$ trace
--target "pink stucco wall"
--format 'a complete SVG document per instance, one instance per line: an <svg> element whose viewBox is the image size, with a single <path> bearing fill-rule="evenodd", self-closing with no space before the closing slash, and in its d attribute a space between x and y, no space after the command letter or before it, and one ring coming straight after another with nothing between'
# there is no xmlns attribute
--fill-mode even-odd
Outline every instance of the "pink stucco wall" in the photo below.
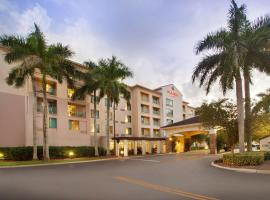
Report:
<svg viewBox="0 0 270 200"><path fill-rule="evenodd" d="M0 92L0 147L17 146L24 146L25 144L25 96L11 94Z"/></svg>

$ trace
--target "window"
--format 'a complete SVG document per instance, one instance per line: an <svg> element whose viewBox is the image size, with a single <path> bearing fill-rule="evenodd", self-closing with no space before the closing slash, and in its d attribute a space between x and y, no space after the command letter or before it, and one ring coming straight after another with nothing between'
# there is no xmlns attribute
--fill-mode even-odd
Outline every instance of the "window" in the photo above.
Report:
<svg viewBox="0 0 270 200"><path fill-rule="evenodd" d="M144 93L141 93L141 97L142 101L149 102L149 95Z"/></svg>
<svg viewBox="0 0 270 200"><path fill-rule="evenodd" d="M141 123L145 125L149 125L150 123L150 121L148 117L141 116Z"/></svg>
<svg viewBox="0 0 270 200"><path fill-rule="evenodd" d="M100 125L98 124L96 124L96 133L99 133L100 131ZM94 133L94 124L91 124L91 132Z"/></svg>
<svg viewBox="0 0 270 200"><path fill-rule="evenodd" d="M183 120L187 119L186 118L186 115L184 113L183 115Z"/></svg>
<svg viewBox="0 0 270 200"><path fill-rule="evenodd" d="M109 99L105 98L105 106L107 107L108 100ZM112 107L112 102L110 102L110 107Z"/></svg>
<svg viewBox="0 0 270 200"><path fill-rule="evenodd" d="M166 116L169 117L173 117L173 110L171 109L166 109Z"/></svg>
<svg viewBox="0 0 270 200"><path fill-rule="evenodd" d="M95 110L91 109L91 118L94 118L95 116L94 115L94 111ZM96 113L96 118L99 119L99 111L97 109Z"/></svg>
<svg viewBox="0 0 270 200"><path fill-rule="evenodd" d="M156 115L160 115L160 109L159 108L153 107L153 114Z"/></svg>
<svg viewBox="0 0 270 200"><path fill-rule="evenodd" d="M171 119L167 119L166 121L168 126L168 124L171 124L173 123L173 120Z"/></svg>
<svg viewBox="0 0 270 200"><path fill-rule="evenodd" d="M127 135L131 135L132 133L132 128L126 128L125 131L126 136Z"/></svg>
<svg viewBox="0 0 270 200"><path fill-rule="evenodd" d="M112 120L113 118L113 113L111 111L109 114L109 120Z"/></svg>
<svg viewBox="0 0 270 200"><path fill-rule="evenodd" d="M160 124L160 123L159 119L154 118L153 121L154 126L159 126Z"/></svg>
<svg viewBox="0 0 270 200"><path fill-rule="evenodd" d="M113 126L110 126L109 129L109 134L113 134Z"/></svg>
<svg viewBox="0 0 270 200"><path fill-rule="evenodd" d="M79 125L79 121L77 120L69 120L69 130L78 131L80 130Z"/></svg>
<svg viewBox="0 0 270 200"><path fill-rule="evenodd" d="M127 102L126 105L126 106L125 110L130 111L131 111L131 104Z"/></svg>
<svg viewBox="0 0 270 200"><path fill-rule="evenodd" d="M68 88L67 91L67 96L68 98L72 98L72 97L75 92L75 90L71 88Z"/></svg>
<svg viewBox="0 0 270 200"><path fill-rule="evenodd" d="M166 98L166 106L173 107L173 100Z"/></svg>
<svg viewBox="0 0 270 200"><path fill-rule="evenodd" d="M149 106L141 104L141 112L144 113L149 113Z"/></svg>
<svg viewBox="0 0 270 200"><path fill-rule="evenodd" d="M183 112L186 112L186 106L184 105L182 106Z"/></svg>
<svg viewBox="0 0 270 200"><path fill-rule="evenodd" d="M48 101L48 112L51 114L57 114L57 102L55 101Z"/></svg>
<svg viewBox="0 0 270 200"><path fill-rule="evenodd" d="M100 101L100 98L97 96L96 95L96 99L97 105ZM91 103L94 103L94 95L91 95Z"/></svg>
<svg viewBox="0 0 270 200"><path fill-rule="evenodd" d="M159 102L159 98L154 96L153 95L152 100L154 104L159 104L157 105L161 104Z"/></svg>
<svg viewBox="0 0 270 200"><path fill-rule="evenodd" d="M143 136L150 136L150 129L148 128L142 128L141 131Z"/></svg>
<svg viewBox="0 0 270 200"><path fill-rule="evenodd" d="M68 116L71 117L80 117L84 118L86 117L86 113L85 109L86 110L85 106L83 106L72 104L69 103L68 106L68 110L67 108L68 114Z"/></svg>
<svg viewBox="0 0 270 200"><path fill-rule="evenodd" d="M131 123L131 116L129 115L127 115L125 119L126 124L127 123Z"/></svg>
<svg viewBox="0 0 270 200"><path fill-rule="evenodd" d="M49 128L57 128L57 119L55 118L49 118Z"/></svg>
<svg viewBox="0 0 270 200"><path fill-rule="evenodd" d="M162 135L160 135L160 130L158 129L153 129L154 136L158 137Z"/></svg>

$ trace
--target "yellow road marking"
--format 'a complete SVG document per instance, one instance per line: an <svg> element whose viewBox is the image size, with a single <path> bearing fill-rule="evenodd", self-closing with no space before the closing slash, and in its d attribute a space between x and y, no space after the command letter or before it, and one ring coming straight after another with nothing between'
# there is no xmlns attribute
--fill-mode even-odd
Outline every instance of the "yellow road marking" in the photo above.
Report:
<svg viewBox="0 0 270 200"><path fill-rule="evenodd" d="M113 177L117 180L123 181L129 183L138 185L155 190L168 193L173 194L184 197L187 197L196 200L219 200L216 198L214 198L201 195L195 194L188 192L182 191L177 189L171 188L164 186L154 184L145 182L145 181L136 180L125 177L119 176L115 177Z"/></svg>

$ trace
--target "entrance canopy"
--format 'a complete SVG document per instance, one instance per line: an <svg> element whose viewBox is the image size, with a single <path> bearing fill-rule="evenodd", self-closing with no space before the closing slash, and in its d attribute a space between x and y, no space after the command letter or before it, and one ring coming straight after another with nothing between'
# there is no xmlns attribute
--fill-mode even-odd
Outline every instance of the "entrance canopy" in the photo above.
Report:
<svg viewBox="0 0 270 200"><path fill-rule="evenodd" d="M181 136L181 135L186 137L188 138L194 135L203 134L208 134L209 132L209 130L205 129L200 121L199 116L197 116L184 120L171 124L161 127L162 130L166 130L165 131L168 137L173 136L177 136L177 135Z"/></svg>
<svg viewBox="0 0 270 200"><path fill-rule="evenodd" d="M205 134L209 134L210 142L210 152L215 154L216 150L216 133L215 129L208 129L204 128L200 120L199 116L196 116L191 118L177 122L161 127L161 130L163 130L166 132L166 136L169 137L176 137L183 138L178 140L183 143L184 143L184 141L189 139L194 135Z"/></svg>

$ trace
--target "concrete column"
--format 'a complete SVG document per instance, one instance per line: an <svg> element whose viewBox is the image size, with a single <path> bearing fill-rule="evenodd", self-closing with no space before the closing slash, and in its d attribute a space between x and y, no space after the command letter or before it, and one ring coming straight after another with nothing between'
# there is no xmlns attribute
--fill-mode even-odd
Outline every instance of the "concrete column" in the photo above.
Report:
<svg viewBox="0 0 270 200"><path fill-rule="evenodd" d="M118 158L119 154L119 145L116 141L116 155Z"/></svg>
<svg viewBox="0 0 270 200"><path fill-rule="evenodd" d="M151 141L149 141L149 146L150 150L149 148L149 154L150 154L154 153L152 152L153 142Z"/></svg>
<svg viewBox="0 0 270 200"><path fill-rule="evenodd" d="M124 157L127 157L128 155L128 141L126 140L124 140Z"/></svg>
<svg viewBox="0 0 270 200"><path fill-rule="evenodd" d="M134 141L134 155L137 155L137 141Z"/></svg>
<svg viewBox="0 0 270 200"><path fill-rule="evenodd" d="M146 144L144 140L143 139L141 145L142 143L142 155L145 155L146 153Z"/></svg>
<svg viewBox="0 0 270 200"><path fill-rule="evenodd" d="M210 146L210 154L215 154L217 153L216 138L216 130L214 129L210 129L209 132Z"/></svg>
<svg viewBox="0 0 270 200"><path fill-rule="evenodd" d="M160 154L161 152L161 141L157 141L157 154Z"/></svg>

